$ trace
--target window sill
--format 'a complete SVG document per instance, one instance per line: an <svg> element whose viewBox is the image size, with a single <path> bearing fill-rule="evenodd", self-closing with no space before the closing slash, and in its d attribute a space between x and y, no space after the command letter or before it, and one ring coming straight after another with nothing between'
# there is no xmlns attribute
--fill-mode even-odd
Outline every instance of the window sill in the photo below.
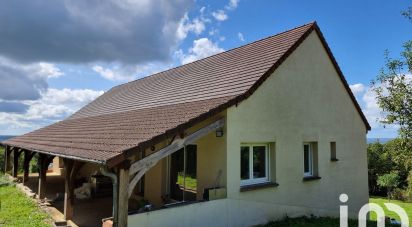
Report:
<svg viewBox="0 0 412 227"><path fill-rule="evenodd" d="M329 161L334 162L336 162L340 160L336 158L335 158L334 158Z"/></svg>
<svg viewBox="0 0 412 227"><path fill-rule="evenodd" d="M317 176L307 176L303 177L303 179L304 183L306 181L312 181L321 179L321 177Z"/></svg>
<svg viewBox="0 0 412 227"><path fill-rule="evenodd" d="M242 192L254 190L266 188L270 188L279 186L280 185L274 182L266 182L264 183L255 184L249 185L245 185L240 187L240 192Z"/></svg>

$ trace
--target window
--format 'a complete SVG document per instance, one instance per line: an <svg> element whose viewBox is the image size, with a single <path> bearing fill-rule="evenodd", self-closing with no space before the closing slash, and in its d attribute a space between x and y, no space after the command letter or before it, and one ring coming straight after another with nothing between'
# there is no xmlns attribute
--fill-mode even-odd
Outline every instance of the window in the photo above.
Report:
<svg viewBox="0 0 412 227"><path fill-rule="evenodd" d="M305 143L304 146L304 176L313 176L313 151L312 144L308 143Z"/></svg>
<svg viewBox="0 0 412 227"><path fill-rule="evenodd" d="M197 145L186 145L185 147L171 154L169 159L168 186L169 197L172 201L165 201L168 203L174 201L192 201L196 200L197 186Z"/></svg>
<svg viewBox="0 0 412 227"><path fill-rule="evenodd" d="M264 144L246 144L241 146L240 152L241 160L240 158L241 169L240 174L241 182L241 186L269 182L269 152L268 145Z"/></svg>
<svg viewBox="0 0 412 227"><path fill-rule="evenodd" d="M331 157L331 161L338 161L336 154L336 142L330 142L330 149Z"/></svg>

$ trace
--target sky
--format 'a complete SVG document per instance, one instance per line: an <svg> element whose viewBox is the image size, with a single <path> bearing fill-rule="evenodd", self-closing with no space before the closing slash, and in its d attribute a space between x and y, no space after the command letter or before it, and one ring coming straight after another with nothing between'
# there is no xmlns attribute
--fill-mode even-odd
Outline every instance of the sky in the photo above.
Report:
<svg viewBox="0 0 412 227"><path fill-rule="evenodd" d="M374 138L391 138L397 136L397 126L383 126L379 121L382 116L376 103L375 97L368 87L384 65L384 51L389 50L392 57L397 58L405 41L412 39L412 23L401 15L401 11L412 5L412 1L390 0L341 0L337 1L323 0L312 1L298 0L225 0L221 1L189 0L143 0L139 1L125 0L90 1L74 0L0 1L0 135L20 135L63 119L114 86L230 49L314 21L318 23L353 92L372 127L367 137Z"/></svg>

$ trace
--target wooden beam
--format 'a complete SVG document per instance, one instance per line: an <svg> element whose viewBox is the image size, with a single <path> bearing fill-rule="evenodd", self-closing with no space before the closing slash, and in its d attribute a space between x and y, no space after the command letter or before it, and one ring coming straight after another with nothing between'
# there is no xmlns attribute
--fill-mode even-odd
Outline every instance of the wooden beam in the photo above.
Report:
<svg viewBox="0 0 412 227"><path fill-rule="evenodd" d="M12 156L13 150L16 148L12 147L9 147L7 154L8 157L6 165L7 165L7 171L11 171L12 169Z"/></svg>
<svg viewBox="0 0 412 227"><path fill-rule="evenodd" d="M66 159L63 160L64 163L65 175L65 186L64 207L64 216L66 220L72 220L73 216L73 201L74 183L72 178L71 175L73 168L74 164L74 160Z"/></svg>
<svg viewBox="0 0 412 227"><path fill-rule="evenodd" d="M129 169L130 168L126 167L124 168L120 168L119 171L119 187L118 194L119 192L118 199L118 226L120 227L127 226L128 216L128 204L129 196L128 192L129 188Z"/></svg>
<svg viewBox="0 0 412 227"><path fill-rule="evenodd" d="M222 118L200 129L184 138L178 139L174 141L169 145L150 155L136 162L131 165L129 173L131 181L129 185L128 193L130 198L135 187L138 182L148 170L154 166L162 159L181 149L186 145L194 142L211 132L223 127L224 125L224 119Z"/></svg>
<svg viewBox="0 0 412 227"><path fill-rule="evenodd" d="M76 175L81 168L84 164L84 162L81 162L69 159L63 159L64 166L65 172L65 187L64 208L64 212L65 220L72 220L74 213L74 184Z"/></svg>
<svg viewBox="0 0 412 227"><path fill-rule="evenodd" d="M12 176L15 178L17 178L18 172L18 165L19 157L22 151L20 150L22 149L14 149L13 156L13 167Z"/></svg>
<svg viewBox="0 0 412 227"><path fill-rule="evenodd" d="M168 146L148 156L147 157L132 164L130 168L130 176L136 173L147 166L153 166L150 162L156 162L165 157L173 153L182 148L186 145L192 143L196 141L200 138L206 135L212 131L214 131L224 126L224 119L222 118L209 125L206 126L193 133L182 139L178 139L174 141Z"/></svg>
<svg viewBox="0 0 412 227"><path fill-rule="evenodd" d="M35 153L27 150L24 150L24 159L23 168L24 172L23 177L23 184L27 183L29 179L29 171L30 173L29 166L30 162L33 157Z"/></svg>
<svg viewBox="0 0 412 227"><path fill-rule="evenodd" d="M132 179L129 185L129 190L128 194L129 198L130 198L136 185L139 181L150 168L154 166L154 165L152 166L148 166L145 168L140 170Z"/></svg>
<svg viewBox="0 0 412 227"><path fill-rule="evenodd" d="M5 147L4 156L4 172L7 173L9 169L10 155L10 147L6 145Z"/></svg>
<svg viewBox="0 0 412 227"><path fill-rule="evenodd" d="M41 154L39 153L38 165L39 169L39 174L38 193L38 198L40 199L44 199L46 194L46 176L48 167L53 158L53 156L49 156L45 154Z"/></svg>

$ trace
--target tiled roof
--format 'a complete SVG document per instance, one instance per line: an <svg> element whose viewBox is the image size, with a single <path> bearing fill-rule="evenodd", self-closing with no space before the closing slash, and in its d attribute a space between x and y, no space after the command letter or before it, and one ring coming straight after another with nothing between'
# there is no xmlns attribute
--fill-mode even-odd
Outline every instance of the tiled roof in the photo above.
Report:
<svg viewBox="0 0 412 227"><path fill-rule="evenodd" d="M284 53L307 31L311 28L312 23L280 34L252 43L185 65L175 68L119 86L113 88L93 102L83 108L70 118L77 118L138 109L196 101L243 94L272 66L277 62Z"/></svg>
<svg viewBox="0 0 412 227"><path fill-rule="evenodd" d="M194 124L205 118L241 101L253 93L259 86L289 55L313 30L317 31L321 38L336 67L337 71L368 128L370 128L339 69L316 24L311 23L216 55L134 81L113 88L65 120L21 136L15 137L2 143L7 145L74 158L85 159L96 162L115 164L127 157L134 148L139 148L167 135L169 136Z"/></svg>
<svg viewBox="0 0 412 227"><path fill-rule="evenodd" d="M90 117L68 119L18 137L5 141L5 144L31 150L54 153L55 155L68 156L72 158L79 158L86 159L97 162L103 162L110 159L135 146L169 130L177 127L221 104L225 103L234 96L228 96L220 98L156 107L133 110Z"/></svg>

